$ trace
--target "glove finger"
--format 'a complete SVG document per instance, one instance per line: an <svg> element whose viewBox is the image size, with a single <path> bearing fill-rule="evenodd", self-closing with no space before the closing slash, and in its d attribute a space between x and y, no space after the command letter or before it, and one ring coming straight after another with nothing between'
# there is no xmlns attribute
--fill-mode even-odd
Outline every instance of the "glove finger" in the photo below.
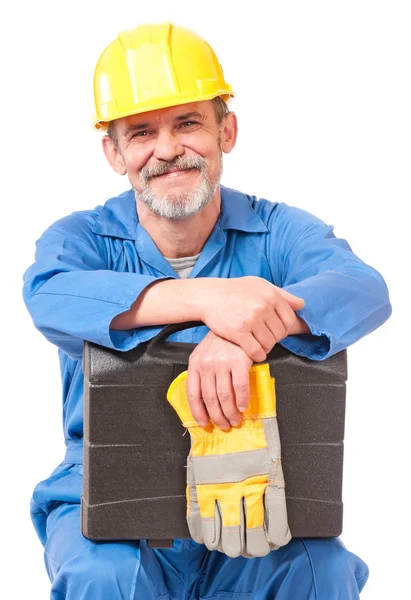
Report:
<svg viewBox="0 0 411 600"><path fill-rule="evenodd" d="M201 518L197 497L196 489L194 485L193 487L188 487L189 492L189 498L187 498L188 503L188 507L187 522L191 537L198 543L203 544L204 542L202 529Z"/></svg>
<svg viewBox="0 0 411 600"><path fill-rule="evenodd" d="M203 542L209 550L216 550L220 542L221 536L221 518L220 511L217 501L215 504L215 509L214 518L201 518L202 531L204 542Z"/></svg>
<svg viewBox="0 0 411 600"><path fill-rule="evenodd" d="M264 512L265 514L264 527L266 538L268 539L270 547L270 551L276 550L280 548L278 545L270 541L268 531L269 515L266 504L266 498L264 498Z"/></svg>
<svg viewBox="0 0 411 600"><path fill-rule="evenodd" d="M242 557L249 558L254 558L253 556L247 553L246 548L245 529L245 512L243 509L241 512L241 517L240 515L241 521L240 526L241 538L243 541L243 549L241 555ZM224 551L222 546L222 542L220 539L220 542L217 548L217 550L223 553L224 553ZM244 497L242 500L244 504Z"/></svg>
<svg viewBox="0 0 411 600"><path fill-rule="evenodd" d="M264 522L261 526L246 527L245 532L245 554L243 551L243 556L252 557L262 557L267 555L270 551L270 546L267 537ZM248 507L249 515L255 524L255 516L253 513L261 510L261 504L264 498L260 497L259 499L252 499L250 498L244 501L244 517L246 525L247 523L247 505Z"/></svg>
<svg viewBox="0 0 411 600"><path fill-rule="evenodd" d="M271 486L267 486L265 493L265 501L267 532L270 544L279 547L286 545L292 538L290 530L288 525L285 489Z"/></svg>
<svg viewBox="0 0 411 600"><path fill-rule="evenodd" d="M186 480L187 484L186 488L187 510L187 514L186 518L190 534L194 541L201 544L204 543L202 531L200 511L194 477L191 455L187 456L187 463Z"/></svg>
<svg viewBox="0 0 411 600"><path fill-rule="evenodd" d="M265 530L264 526L254 528L246 530L246 539L247 541L246 550L249 555L255 557L262 557L268 555L271 549L270 545L267 539Z"/></svg>
<svg viewBox="0 0 411 600"><path fill-rule="evenodd" d="M228 557L235 558L241 555L244 547L245 521L242 498L241 500L240 513L240 521L239 525L222 527L221 534L221 542L222 550Z"/></svg>
<svg viewBox="0 0 411 600"><path fill-rule="evenodd" d="M222 534L220 540L220 541L216 549L220 552L223 553L224 553L223 545L222 540ZM241 530L241 532L244 532L245 526L243 519L243 515L241 515L241 519L242 519L240 524ZM221 513L221 507L219 503L219 508ZM243 539L244 539L243 535L242 538Z"/></svg>

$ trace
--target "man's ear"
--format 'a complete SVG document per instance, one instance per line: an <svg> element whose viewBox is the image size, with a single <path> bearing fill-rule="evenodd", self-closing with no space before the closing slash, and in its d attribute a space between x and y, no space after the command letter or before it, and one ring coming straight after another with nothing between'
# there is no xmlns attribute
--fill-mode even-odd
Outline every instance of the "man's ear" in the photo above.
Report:
<svg viewBox="0 0 411 600"><path fill-rule="evenodd" d="M127 169L125 163L121 154L113 139L109 135L104 135L102 139L102 144L104 153L108 161L111 166L118 174L123 175L127 174Z"/></svg>
<svg viewBox="0 0 411 600"><path fill-rule="evenodd" d="M238 131L238 127L236 114L233 112L229 112L224 118L221 127L220 131L221 141L221 150L225 153L229 153L234 147L236 143Z"/></svg>

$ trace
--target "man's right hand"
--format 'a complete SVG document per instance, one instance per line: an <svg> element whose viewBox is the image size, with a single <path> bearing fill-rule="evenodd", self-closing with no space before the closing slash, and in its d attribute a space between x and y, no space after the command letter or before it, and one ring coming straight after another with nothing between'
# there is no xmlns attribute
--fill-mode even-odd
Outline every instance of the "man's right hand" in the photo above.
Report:
<svg viewBox="0 0 411 600"><path fill-rule="evenodd" d="M200 318L215 334L240 346L253 361L258 362L264 361L275 344L286 337L291 333L296 320L295 311L302 309L304 305L304 300L274 285L262 278L255 276L247 276L238 278L207 278L200 301Z"/></svg>

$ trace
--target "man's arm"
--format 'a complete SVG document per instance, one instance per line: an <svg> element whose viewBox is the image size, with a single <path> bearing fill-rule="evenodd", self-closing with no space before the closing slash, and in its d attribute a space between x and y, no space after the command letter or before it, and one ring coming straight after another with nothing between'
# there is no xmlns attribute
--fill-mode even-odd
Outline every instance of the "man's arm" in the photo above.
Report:
<svg viewBox="0 0 411 600"><path fill-rule="evenodd" d="M198 278L194 279L161 281L147 287L128 311L116 317L111 324L112 329L122 330L167 323L177 323L192 320L202 321L217 335L240 346L252 360L259 362L265 359L267 354L277 342L287 335L306 332L306 326L302 319L296 317L295 311L303 306L303 300L259 277L248 276L237 278Z"/></svg>
<svg viewBox="0 0 411 600"><path fill-rule="evenodd" d="M122 247L108 249L103 238L94 234L93 229L98 212L84 211L63 218L48 228L37 242L35 261L24 273L23 298L36 328L52 343L57 346L72 358L78 360L82 358L84 340L121 351L127 351L150 339L160 331L161 327L155 326L121 332L110 331L110 324L116 316L128 310L147 286L154 282L167 279L127 272L112 271L112 253L117 255Z"/></svg>
<svg viewBox="0 0 411 600"><path fill-rule="evenodd" d="M36 260L24 274L23 298L37 329L50 341L74 359L81 359L84 340L121 351L127 351L152 338L165 324L201 320L219 335L227 335L234 343L238 343L255 360L265 360L264 350L269 332L266 322L275 319L275 302L281 308L276 287L261 278L241 278L230 280L215 278L177 280L127 272L112 271L112 259L102 238L92 233L97 214L93 211L85 211L64 218L50 227L37 242ZM301 300L288 293L289 302L283 301L283 311L290 310L290 303L297 301L301 309ZM167 283L166 287L159 287L160 283ZM227 310L231 317L227 323ZM296 314L292 310L293 322Z"/></svg>
<svg viewBox="0 0 411 600"><path fill-rule="evenodd" d="M354 254L347 241L334 235L332 227L306 211L281 204L277 209L276 236L272 236L271 256L283 258L278 270L278 279L282 288L304 299L306 305L296 312L307 324L311 333L298 336L289 336L280 343L294 353L315 360L323 360L353 344L362 337L369 334L386 321L392 312L387 286L381 274ZM288 234L280 235L284 230Z"/></svg>
<svg viewBox="0 0 411 600"><path fill-rule="evenodd" d="M127 330L139 327L176 323L180 323L193 320L200 320L201 315L198 299L201 294L201 279L170 279L155 281L145 288L127 311L116 316L111 323L110 330Z"/></svg>
<svg viewBox="0 0 411 600"><path fill-rule="evenodd" d="M114 330L126 330L138 327L168 323L179 323L192 320L201 320L204 316L204 309L203 302L208 290L215 285L214 278L196 278L198 279L162 280L152 283L144 289L128 311L116 316L109 327ZM295 321L290 328L289 334L296 334L309 333L309 328L301 317L296 316Z"/></svg>

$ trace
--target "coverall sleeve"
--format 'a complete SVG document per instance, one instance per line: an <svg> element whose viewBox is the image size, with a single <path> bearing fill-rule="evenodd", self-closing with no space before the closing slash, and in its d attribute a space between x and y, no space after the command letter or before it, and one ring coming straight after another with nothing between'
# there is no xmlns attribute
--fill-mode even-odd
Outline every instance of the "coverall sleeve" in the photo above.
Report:
<svg viewBox="0 0 411 600"><path fill-rule="evenodd" d="M346 348L384 323L391 316L392 309L385 281L378 271L365 263L353 253L347 241L336 237L333 232L334 228L307 212L293 207L294 228L287 247L283 245L282 288L304 299L305 307L296 312L307 324L312 333L286 337L280 344L297 355L305 356L314 360L323 360Z"/></svg>
<svg viewBox="0 0 411 600"><path fill-rule="evenodd" d="M153 282L164 278L126 272L115 272L110 268L115 257L111 256L110 248L102 237L96 235L91 231L94 220L92 211L85 211L64 218L47 229L36 244L35 262L27 270L24 275L23 298L36 328L50 341L74 359L81 359L84 340L121 351L126 351L153 337L162 327L142 327L125 331L109 330L110 323L115 316L128 310L144 289Z"/></svg>

